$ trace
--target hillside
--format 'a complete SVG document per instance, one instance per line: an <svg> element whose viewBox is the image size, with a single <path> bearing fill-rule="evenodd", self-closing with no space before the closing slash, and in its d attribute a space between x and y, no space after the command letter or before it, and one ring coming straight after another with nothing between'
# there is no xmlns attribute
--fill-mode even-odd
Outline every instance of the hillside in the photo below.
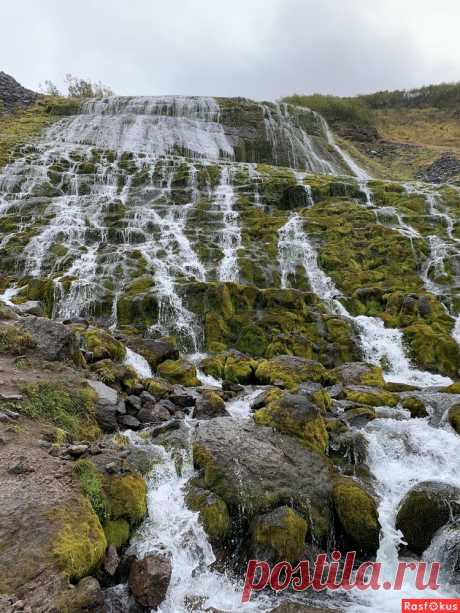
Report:
<svg viewBox="0 0 460 613"><path fill-rule="evenodd" d="M434 94L418 106L401 96L378 95L343 101L296 96L288 102L259 102L242 98L112 96L99 99L39 98L0 116L0 430L0 563L8 570L0 581L0 611L140 613L159 608L166 613L241 611L241 579L249 559L298 562L321 553L357 551L357 563L376 559L390 574L398 559L442 559L445 567L455 569L460 549L458 526L460 427L460 192L455 169L455 104L441 106ZM399 590L358 594L262 591L254 595L247 609L261 613L397 612L401 597L415 593L412 579ZM435 164L431 183L412 179L450 151L448 173ZM446 597L458 592L459 573L453 569L436 594Z"/></svg>

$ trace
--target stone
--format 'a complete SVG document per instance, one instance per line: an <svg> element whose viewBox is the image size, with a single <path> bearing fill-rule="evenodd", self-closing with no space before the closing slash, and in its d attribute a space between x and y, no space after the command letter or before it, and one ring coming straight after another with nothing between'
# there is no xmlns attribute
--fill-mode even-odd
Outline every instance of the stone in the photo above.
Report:
<svg viewBox="0 0 460 613"><path fill-rule="evenodd" d="M135 417L131 415L127 414L128 415L122 415L118 417L118 423L128 428L136 430L137 429L141 426L141 422Z"/></svg>
<svg viewBox="0 0 460 613"><path fill-rule="evenodd" d="M140 397L133 395L129 395L126 400L126 402L128 413L131 409L135 414L137 413L141 410L142 406L142 402Z"/></svg>
<svg viewBox="0 0 460 613"><path fill-rule="evenodd" d="M110 544L107 550L105 557L103 561L103 568L106 573L113 577L117 571L120 561L117 551L114 545Z"/></svg>
<svg viewBox="0 0 460 613"><path fill-rule="evenodd" d="M170 402L179 407L183 408L187 408L195 406L196 400L196 396L192 393L187 388L183 388L175 386L173 392L169 394L168 398Z"/></svg>
<svg viewBox="0 0 460 613"><path fill-rule="evenodd" d="M104 404L112 405L116 405L118 401L118 392L112 388L103 383L103 382L91 380L87 380L87 382L95 391L98 397L98 402Z"/></svg>
<svg viewBox="0 0 460 613"><path fill-rule="evenodd" d="M165 556L152 554L146 556L142 559L134 561L131 565L128 580L129 587L137 603L145 607L155 609L164 601L171 578L172 567L170 559Z"/></svg>
<svg viewBox="0 0 460 613"><path fill-rule="evenodd" d="M197 419L210 419L218 416L229 415L225 407L225 402L217 392L212 390L203 390L200 396L197 400L193 415Z"/></svg>
<svg viewBox="0 0 460 613"><path fill-rule="evenodd" d="M402 532L410 550L420 555L428 547L435 532L450 520L452 516L460 512L460 489L444 483L429 481L418 483L411 489L402 500L396 518L396 528Z"/></svg>
<svg viewBox="0 0 460 613"><path fill-rule="evenodd" d="M32 301L27 301L21 304L15 305L15 309L22 315L32 315L40 317L44 317L44 313L42 305L39 301L34 301L30 300Z"/></svg>
<svg viewBox="0 0 460 613"><path fill-rule="evenodd" d="M189 387L198 386L201 384L197 377L196 368L194 364L184 359L173 360L169 359L158 365L157 372L159 376L174 384L180 384Z"/></svg>
<svg viewBox="0 0 460 613"><path fill-rule="evenodd" d="M81 456L87 452L89 448L89 445L81 444L77 445L72 445L66 449L67 453L73 457L77 458Z"/></svg>
<svg viewBox="0 0 460 613"><path fill-rule="evenodd" d="M28 332L35 342L38 353L45 359L51 361L61 361L69 360L79 366L82 362L82 356L79 347L78 339L75 333L63 324L56 321L41 317L29 316L17 323L17 326Z"/></svg>
<svg viewBox="0 0 460 613"><path fill-rule="evenodd" d="M333 371L340 383L341 383L345 386L354 385L364 385L382 387L384 386L383 372L382 368L361 362L349 362L335 368Z"/></svg>
<svg viewBox="0 0 460 613"><path fill-rule="evenodd" d="M294 563L301 559L304 550L305 540L309 526L308 522L294 510L287 506L282 506L270 512L256 517L252 522L250 528L250 559L265 560L274 563L281 561L287 561Z"/></svg>

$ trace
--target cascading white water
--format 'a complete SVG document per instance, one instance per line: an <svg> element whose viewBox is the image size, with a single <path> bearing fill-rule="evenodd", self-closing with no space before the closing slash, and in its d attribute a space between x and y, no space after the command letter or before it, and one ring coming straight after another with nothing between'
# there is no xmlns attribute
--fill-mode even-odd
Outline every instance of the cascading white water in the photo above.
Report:
<svg viewBox="0 0 460 613"><path fill-rule="evenodd" d="M178 475L174 454L157 445L147 444L134 433L129 433L131 441L148 451L149 447L157 459L148 484L148 517L138 532L130 548L140 557L150 553L159 553L171 556L172 564L172 573L170 585L165 600L158 609L161 613L186 613L190 610L187 606L187 599L198 600L201 610L211 608L236 613L241 611L241 595L242 585L224 574L210 568L216 559L199 519L199 515L187 508L185 500L187 482L194 476L190 441L181 451L181 471ZM271 607L268 597L261 597L253 600L245 606L245 610L261 613L269 611ZM185 426L189 431L189 439L193 422L186 422Z"/></svg>
<svg viewBox="0 0 460 613"><path fill-rule="evenodd" d="M238 250L241 246L242 239L239 224L239 215L234 206L236 198L232 185L231 170L227 164L221 167L220 181L214 193L217 209L221 212L222 218L222 225L219 235L220 248L221 248L223 255L219 266L218 277L220 281L229 282L238 282L239 278L238 255Z"/></svg>
<svg viewBox="0 0 460 613"><path fill-rule="evenodd" d="M382 563L381 585L386 580L393 582L398 562L398 547L403 541L401 533L395 529L396 514L400 503L405 494L415 485L423 481L439 481L460 487L460 477L457 460L460 453L460 437L447 426L435 428L428 423L428 418L420 419L409 418L401 420L385 418L375 420L366 427L364 434L368 442L368 459L369 467L375 479L375 487L379 500L379 519L382 529L377 561ZM401 610L401 598L428 598L455 597L455 593L450 591L448 586L444 585L440 590L419 592L414 583L415 574L408 572L401 591L379 589L378 593L370 590L363 593L353 592L350 610L357 613L395 613Z"/></svg>
<svg viewBox="0 0 460 613"><path fill-rule="evenodd" d="M147 378L152 377L152 371L150 366L146 359L142 356L126 346L126 354L124 362L125 365L132 367L139 377L143 378Z"/></svg>
<svg viewBox="0 0 460 613"><path fill-rule="evenodd" d="M312 289L318 296L328 304L331 311L352 320L359 334L365 361L379 365L383 364L386 368L385 377L390 381L397 381L421 386L446 385L452 382L450 378L416 369L412 367L405 353L402 332L398 329L385 327L383 321L375 317L361 316L352 317L338 298L342 295L332 280L318 266L316 251L303 230L304 220L295 212L289 218L287 222L279 231L279 237L278 246L282 288L287 286L289 276L295 272L295 267L302 264Z"/></svg>

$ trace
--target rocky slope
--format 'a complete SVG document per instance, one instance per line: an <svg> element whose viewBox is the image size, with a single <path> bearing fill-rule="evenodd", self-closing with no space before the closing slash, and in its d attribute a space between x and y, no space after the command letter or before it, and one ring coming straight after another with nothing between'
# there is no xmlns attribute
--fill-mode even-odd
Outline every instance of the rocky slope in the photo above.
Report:
<svg viewBox="0 0 460 613"><path fill-rule="evenodd" d="M319 113L295 106L238 99L135 97L85 101L51 100L7 116L14 138L3 142L10 162L0 170L0 271L1 486L0 559L9 569L0 582L4 610L142 612L161 606L163 611L239 611L241 570L250 557L271 561L309 559L323 551L356 549L360 558L376 557L391 570L399 555L438 555L450 541L445 566L454 570L460 547L451 511L457 514L460 391L459 192L455 183L432 184L371 179L372 163L362 168ZM316 610L389 611L400 604L381 592L363 602L335 595L288 604L263 592L249 610ZM15 132L28 112L38 120L31 131ZM458 578L452 570L442 589L450 595ZM29 143L39 124L49 127Z"/></svg>

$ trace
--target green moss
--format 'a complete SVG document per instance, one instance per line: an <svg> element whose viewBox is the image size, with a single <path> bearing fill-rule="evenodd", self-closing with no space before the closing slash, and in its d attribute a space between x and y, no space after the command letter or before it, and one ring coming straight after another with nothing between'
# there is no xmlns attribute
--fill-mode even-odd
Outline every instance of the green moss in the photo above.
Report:
<svg viewBox="0 0 460 613"><path fill-rule="evenodd" d="M186 496L186 502L188 506L192 511L199 512L200 516L200 520L211 542L216 543L223 543L229 535L231 525L229 513L226 503L220 497L213 493L195 486L192 486Z"/></svg>
<svg viewBox="0 0 460 613"><path fill-rule="evenodd" d="M345 533L360 549L373 554L378 549L380 526L378 520L377 506L375 500L356 482L350 478L339 478L335 483L333 489L332 496L336 512L341 525Z"/></svg>
<svg viewBox="0 0 460 613"><path fill-rule="evenodd" d="M398 401L398 397L394 394L381 389L361 388L355 389L349 388L345 388L344 391L346 399L361 405L380 406L388 406L392 407L397 405Z"/></svg>
<svg viewBox="0 0 460 613"><path fill-rule="evenodd" d="M255 373L256 379L260 384L281 385L287 389L295 391L300 383L310 381L321 383L326 385L335 383L336 378L323 367L320 363L309 360L303 360L299 358L290 358L286 359L286 356L282 356L269 360L263 360L259 362Z"/></svg>
<svg viewBox="0 0 460 613"><path fill-rule="evenodd" d="M308 530L308 522L295 511L289 507L281 507L276 510L262 516L257 517L253 522L251 528L251 544L255 551L265 552L267 556L273 561L284 561L295 562L301 559L304 549L305 541Z"/></svg>
<svg viewBox="0 0 460 613"><path fill-rule="evenodd" d="M131 524L137 524L143 519L147 511L147 488L144 480L140 475L134 474L129 474L122 476L116 476L106 477L104 484L104 488L108 501L109 514L112 519L125 519Z"/></svg>
<svg viewBox="0 0 460 613"><path fill-rule="evenodd" d="M40 301L43 306L44 313L48 317L52 317L53 309L54 305L55 287L52 279L42 278L32 278L27 281L27 284L20 296L27 300Z"/></svg>
<svg viewBox="0 0 460 613"><path fill-rule="evenodd" d="M101 475L92 461L88 459L80 459L73 465L73 470L79 481L82 493L88 498L101 523L103 523L107 517L107 501L103 491L103 481Z"/></svg>
<svg viewBox="0 0 460 613"><path fill-rule="evenodd" d="M29 333L18 327L13 324L9 324L5 325L0 325L0 353L10 353L14 355L21 355L29 349L33 349L36 345L35 341Z"/></svg>
<svg viewBox="0 0 460 613"><path fill-rule="evenodd" d="M95 439L101 434L95 418L95 409L96 395L94 391L85 384L79 387L72 386L61 383L38 383L25 385L22 389L25 399L16 405L17 410L33 419L43 420L54 424L63 429L75 437L82 439Z"/></svg>
<svg viewBox="0 0 460 613"><path fill-rule="evenodd" d="M126 520L122 519L116 520L110 520L105 523L103 527L108 545L113 545L116 549L120 548L128 542L130 537L130 525Z"/></svg>
<svg viewBox="0 0 460 613"><path fill-rule="evenodd" d="M90 328L81 333L87 348L93 355L94 360L111 359L116 362L121 362L124 358L126 354L126 349L123 344L115 339L107 332L99 328Z"/></svg>
<svg viewBox="0 0 460 613"><path fill-rule="evenodd" d="M450 424L455 431L459 434L460 434L460 404L457 404L449 408L448 415L448 419Z"/></svg>
<svg viewBox="0 0 460 613"><path fill-rule="evenodd" d="M312 450L321 453L325 453L328 445L328 435L323 418L321 416L319 409L301 397L284 393L281 397L273 399L264 407L256 411L254 415L254 419L257 424L262 425L269 426L281 432L298 438L300 442Z"/></svg>
<svg viewBox="0 0 460 613"><path fill-rule="evenodd" d="M133 368L120 364L115 363L111 360L105 359L97 362L91 365L91 370L97 374L99 379L108 385L117 385L126 392L131 392L135 386L139 383L139 378Z"/></svg>
<svg viewBox="0 0 460 613"><path fill-rule="evenodd" d="M166 396L172 389L171 384L166 381L159 378L148 378L143 381L143 384L147 391L152 394L155 398L160 399Z"/></svg>
<svg viewBox="0 0 460 613"><path fill-rule="evenodd" d="M422 418L428 416L428 412L423 401L418 398L414 397L406 397L401 402L401 406L410 411L411 417L416 418Z"/></svg>
<svg viewBox="0 0 460 613"><path fill-rule="evenodd" d="M159 365L157 371L159 376L172 383L187 386L199 386L200 382L197 377L196 373L196 369L194 365L186 360L181 359L179 360L166 360Z"/></svg>
<svg viewBox="0 0 460 613"><path fill-rule="evenodd" d="M458 365L460 362L460 353L459 346L450 335L434 332L433 328L423 323L417 323L403 329L404 336L408 343L410 355L416 365L423 369L441 373L454 378L458 375Z"/></svg>
<svg viewBox="0 0 460 613"><path fill-rule="evenodd" d="M73 581L77 581L81 578L95 571L103 559L107 545L106 537L99 520L88 501L83 497L78 497L72 504L55 509L50 519L57 521L60 527L53 543L53 553L61 570Z"/></svg>

